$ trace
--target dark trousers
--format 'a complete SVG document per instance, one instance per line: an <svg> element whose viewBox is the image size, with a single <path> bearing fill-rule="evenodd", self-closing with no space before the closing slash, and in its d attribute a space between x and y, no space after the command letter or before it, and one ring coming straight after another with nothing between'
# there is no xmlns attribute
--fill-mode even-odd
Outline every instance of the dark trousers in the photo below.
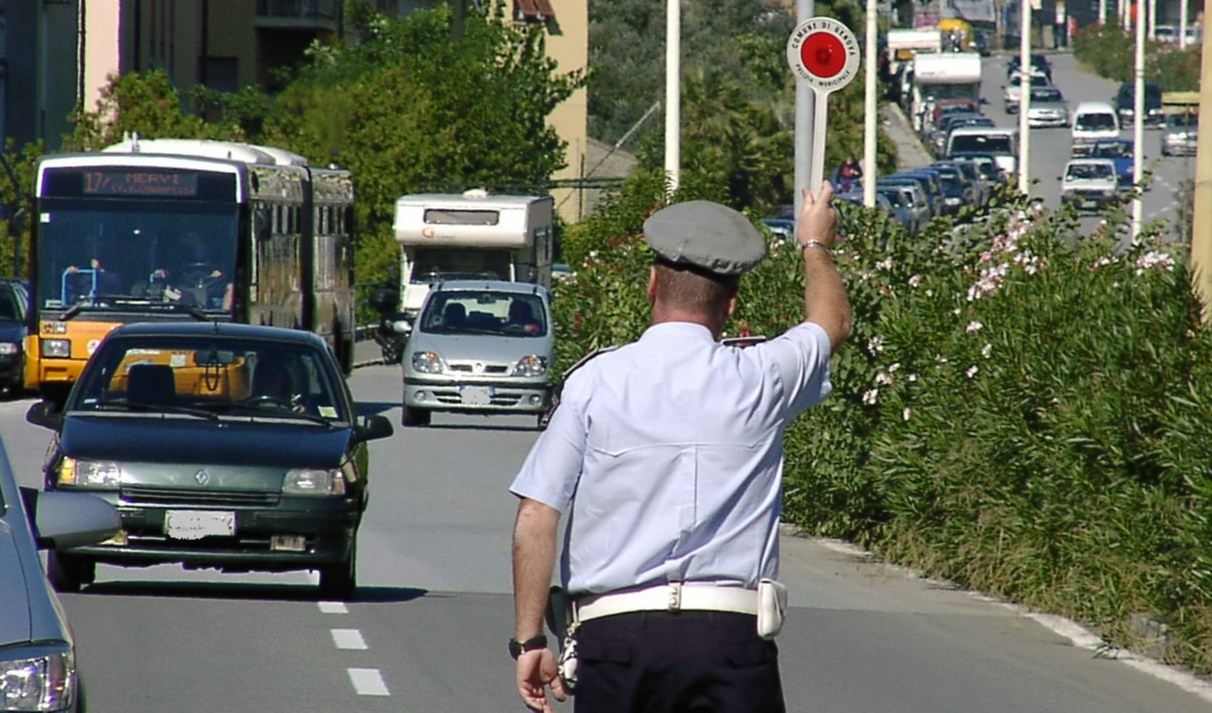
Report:
<svg viewBox="0 0 1212 713"><path fill-rule="evenodd" d="M755 616L726 612L685 612L638 612L605 617L583 623L576 636L579 657L575 704L575 713L781 713L785 711L775 643L757 636Z"/></svg>

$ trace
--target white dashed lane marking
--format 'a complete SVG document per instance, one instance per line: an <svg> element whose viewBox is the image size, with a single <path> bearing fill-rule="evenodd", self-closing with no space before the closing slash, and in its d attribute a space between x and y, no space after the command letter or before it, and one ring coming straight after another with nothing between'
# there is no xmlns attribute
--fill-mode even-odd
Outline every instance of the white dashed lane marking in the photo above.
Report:
<svg viewBox="0 0 1212 713"><path fill-rule="evenodd" d="M332 629L331 633L333 641L336 647L341 650L367 650L368 648L360 632L356 629Z"/></svg>
<svg viewBox="0 0 1212 713"><path fill-rule="evenodd" d="M317 603L321 612L327 614L347 614L348 610L344 603L338 602L330 602L322 601Z"/></svg>
<svg viewBox="0 0 1212 713"><path fill-rule="evenodd" d="M382 678L378 669L358 668L349 668L347 671L354 688L358 695L371 696L391 696Z"/></svg>

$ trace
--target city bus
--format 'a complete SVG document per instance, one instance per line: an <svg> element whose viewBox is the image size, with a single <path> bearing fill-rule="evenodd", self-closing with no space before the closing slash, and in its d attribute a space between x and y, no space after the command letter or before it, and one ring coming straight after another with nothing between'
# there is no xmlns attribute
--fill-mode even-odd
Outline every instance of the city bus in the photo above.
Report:
<svg viewBox="0 0 1212 713"><path fill-rule="evenodd" d="M311 167L302 156L276 148L217 141L174 139L141 140L137 136L98 152L43 156L38 165L34 190L35 216L31 247L31 299L24 386L51 400L63 399L101 339L119 323L165 320L229 321L300 328L322 334L347 372L352 366L354 334L354 192L351 175L345 170Z"/></svg>

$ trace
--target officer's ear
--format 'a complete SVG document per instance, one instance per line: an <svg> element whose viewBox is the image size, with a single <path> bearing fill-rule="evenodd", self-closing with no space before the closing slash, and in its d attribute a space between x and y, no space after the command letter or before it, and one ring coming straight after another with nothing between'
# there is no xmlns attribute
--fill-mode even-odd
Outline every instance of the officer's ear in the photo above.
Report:
<svg viewBox="0 0 1212 713"><path fill-rule="evenodd" d="M650 304L655 304L657 293L657 272L655 266L650 266L647 289L647 298Z"/></svg>
<svg viewBox="0 0 1212 713"><path fill-rule="evenodd" d="M735 293L728 301L726 307L727 318L731 318L736 308L737 304L737 297Z"/></svg>

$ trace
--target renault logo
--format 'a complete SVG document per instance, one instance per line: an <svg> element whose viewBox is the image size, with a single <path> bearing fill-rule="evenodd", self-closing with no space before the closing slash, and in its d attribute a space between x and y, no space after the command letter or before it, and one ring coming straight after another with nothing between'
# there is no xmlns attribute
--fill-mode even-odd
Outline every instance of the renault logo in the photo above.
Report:
<svg viewBox="0 0 1212 713"><path fill-rule="evenodd" d="M206 469L201 469L195 474L194 479L199 485L204 486L208 484L211 477L209 473Z"/></svg>

